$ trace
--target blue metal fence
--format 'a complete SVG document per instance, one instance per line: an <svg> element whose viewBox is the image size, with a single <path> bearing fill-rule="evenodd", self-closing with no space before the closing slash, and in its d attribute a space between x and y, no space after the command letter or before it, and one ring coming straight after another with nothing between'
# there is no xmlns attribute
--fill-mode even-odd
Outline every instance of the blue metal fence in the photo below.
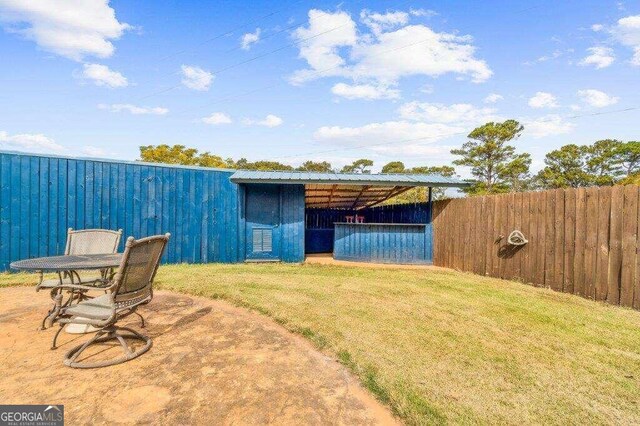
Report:
<svg viewBox="0 0 640 426"><path fill-rule="evenodd" d="M123 229L124 236L140 237L168 232L172 235L164 260L170 262L236 262L242 260L237 236L239 223L239 207L238 186L229 181L231 171L190 167L167 167L144 163L75 159L12 153L0 153L0 270L7 270L11 261L32 257L62 254L65 247L67 228L82 229L94 228Z"/></svg>

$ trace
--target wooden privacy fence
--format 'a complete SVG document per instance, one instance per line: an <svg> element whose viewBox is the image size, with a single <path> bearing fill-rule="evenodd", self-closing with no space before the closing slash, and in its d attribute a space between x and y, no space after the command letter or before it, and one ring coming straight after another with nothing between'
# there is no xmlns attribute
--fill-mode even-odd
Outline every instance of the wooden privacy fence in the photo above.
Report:
<svg viewBox="0 0 640 426"><path fill-rule="evenodd" d="M609 303L640 309L640 243L638 239L640 186L623 186L552 190L541 192L517 193L438 201L434 203L433 221L434 233L434 264L478 274L524 282ZM507 243L507 236L516 229L521 231L529 242L523 246L512 246Z"/></svg>

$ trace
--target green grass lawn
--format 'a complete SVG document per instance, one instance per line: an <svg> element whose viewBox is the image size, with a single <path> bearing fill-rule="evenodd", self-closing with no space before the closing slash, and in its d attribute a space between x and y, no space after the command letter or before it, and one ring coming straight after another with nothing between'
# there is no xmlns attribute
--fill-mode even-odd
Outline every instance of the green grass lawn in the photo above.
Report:
<svg viewBox="0 0 640 426"><path fill-rule="evenodd" d="M372 392L406 422L413 424L453 423L566 424L640 424L640 312L606 305L517 283L443 270L378 269L316 265L258 264L222 265L221 264L161 266L157 279L157 287L208 297L225 299L268 315L289 329L305 336L326 352L334 355L352 370ZM0 278L0 285L17 285L34 280L23 275L5 275Z"/></svg>

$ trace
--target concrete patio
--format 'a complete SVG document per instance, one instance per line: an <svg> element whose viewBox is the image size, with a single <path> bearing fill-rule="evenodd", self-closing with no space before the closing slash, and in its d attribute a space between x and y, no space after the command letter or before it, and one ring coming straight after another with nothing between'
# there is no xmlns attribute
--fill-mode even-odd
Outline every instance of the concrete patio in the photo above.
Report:
<svg viewBox="0 0 640 426"><path fill-rule="evenodd" d="M0 318L0 398L3 404L64 404L66 421L71 424L141 423L168 424L254 424L258 423L299 424L386 424L395 422L389 411L370 396L341 364L317 351L307 342L265 317L223 302L162 291L157 292L152 303L140 310L148 322L143 332L152 337L154 345L150 351L136 360L117 366L91 370L70 369L62 365L63 353L89 337L61 333L59 350L48 349L56 328L38 331L39 322L49 306L48 293L36 293L32 287L0 288L0 297L3 301ZM106 347L97 357L116 355L117 347ZM129 317L124 323L139 329L137 318Z"/></svg>

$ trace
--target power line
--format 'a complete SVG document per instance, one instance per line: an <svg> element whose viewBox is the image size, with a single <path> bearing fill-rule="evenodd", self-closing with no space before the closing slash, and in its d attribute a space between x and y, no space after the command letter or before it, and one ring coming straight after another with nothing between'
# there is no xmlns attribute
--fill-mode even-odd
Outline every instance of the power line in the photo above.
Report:
<svg viewBox="0 0 640 426"><path fill-rule="evenodd" d="M306 38L298 40L270 51L242 61L232 64L211 72L212 75L217 75L223 72L268 56L275 53L282 51L290 47L293 47L310 40L349 25L349 23L346 23L315 34L314 34ZM182 86L182 84L177 84L172 86L168 87L133 100L134 102L150 98L151 97L168 92ZM306 23L293 25L268 36L262 39L268 38L294 28L301 28L308 24ZM164 75L175 75L179 74L179 71L175 71ZM227 34L226 32L225 34L215 37L209 40L215 40ZM226 51L231 52L239 49L241 47L237 47ZM406 0L400 4L403 5L407 3L411 0ZM360 3L363 0L356 0L354 4ZM188 49L182 51L188 51Z"/></svg>
<svg viewBox="0 0 640 426"><path fill-rule="evenodd" d="M261 21L267 18L278 14L291 9L292 6L302 2L303 0L296 0L292 5L288 5L288 7L273 11L259 17L253 19L224 32L198 43L192 48L187 48L166 56L160 58L161 61L172 58L181 54L194 50L198 47L211 42L230 35L236 31L247 27L252 26Z"/></svg>
<svg viewBox="0 0 640 426"><path fill-rule="evenodd" d="M300 44L315 38L334 31L348 25L348 23L346 23L321 32L285 45L270 51L222 68L214 71L209 74L216 76L223 72L254 61L286 49ZM181 83L160 90L138 98L134 99L133 102L142 100L171 91L182 86ZM166 75L175 75L180 72L173 72ZM306 25L306 23L298 26L299 27Z"/></svg>
<svg viewBox="0 0 640 426"><path fill-rule="evenodd" d="M185 109L178 112L180 114L194 109L216 104L240 97L255 93L260 91L265 90L282 85L285 81L279 81L274 84L243 92L239 94L225 97L211 103L203 104L197 107ZM429 38L396 48L386 50L370 57L375 57L410 47L432 40ZM342 64L338 64L338 65L327 68L308 74L308 77L313 77L343 66Z"/></svg>
<svg viewBox="0 0 640 426"><path fill-rule="evenodd" d="M346 26L349 23L346 23L322 32L318 33L306 38L298 40L265 53L237 63L228 66L220 69L211 73L215 75L236 67L242 65L249 63L267 56L271 54L276 53L290 47L292 47L336 30Z"/></svg>
<svg viewBox="0 0 640 426"><path fill-rule="evenodd" d="M263 41L290 30L297 29L307 24L305 23L301 24L294 24L292 25L270 33L263 37L261 37L259 41ZM241 45L227 50L223 53L230 53L243 48L242 47Z"/></svg>
<svg viewBox="0 0 640 426"><path fill-rule="evenodd" d="M240 93L236 95L230 95L217 100L211 103L203 104L197 107L184 109L176 113L179 114L198 108L202 108L206 106L213 105L223 102L241 97L261 91L270 89L284 84L284 81L278 81L276 83ZM381 55L417 45L432 40L430 39L425 39L420 41L416 42L396 48L387 50L371 56L372 57L376 57ZM334 66L307 74L310 78L343 66L342 64ZM526 8L514 13L515 14L522 13L541 7L542 3L537 5ZM277 51L284 49L284 47L274 50ZM337 29L347 24L334 28ZM245 63L253 60L248 60L243 62ZM235 65L228 67L230 68L235 67ZM298 42L305 41L302 40Z"/></svg>

